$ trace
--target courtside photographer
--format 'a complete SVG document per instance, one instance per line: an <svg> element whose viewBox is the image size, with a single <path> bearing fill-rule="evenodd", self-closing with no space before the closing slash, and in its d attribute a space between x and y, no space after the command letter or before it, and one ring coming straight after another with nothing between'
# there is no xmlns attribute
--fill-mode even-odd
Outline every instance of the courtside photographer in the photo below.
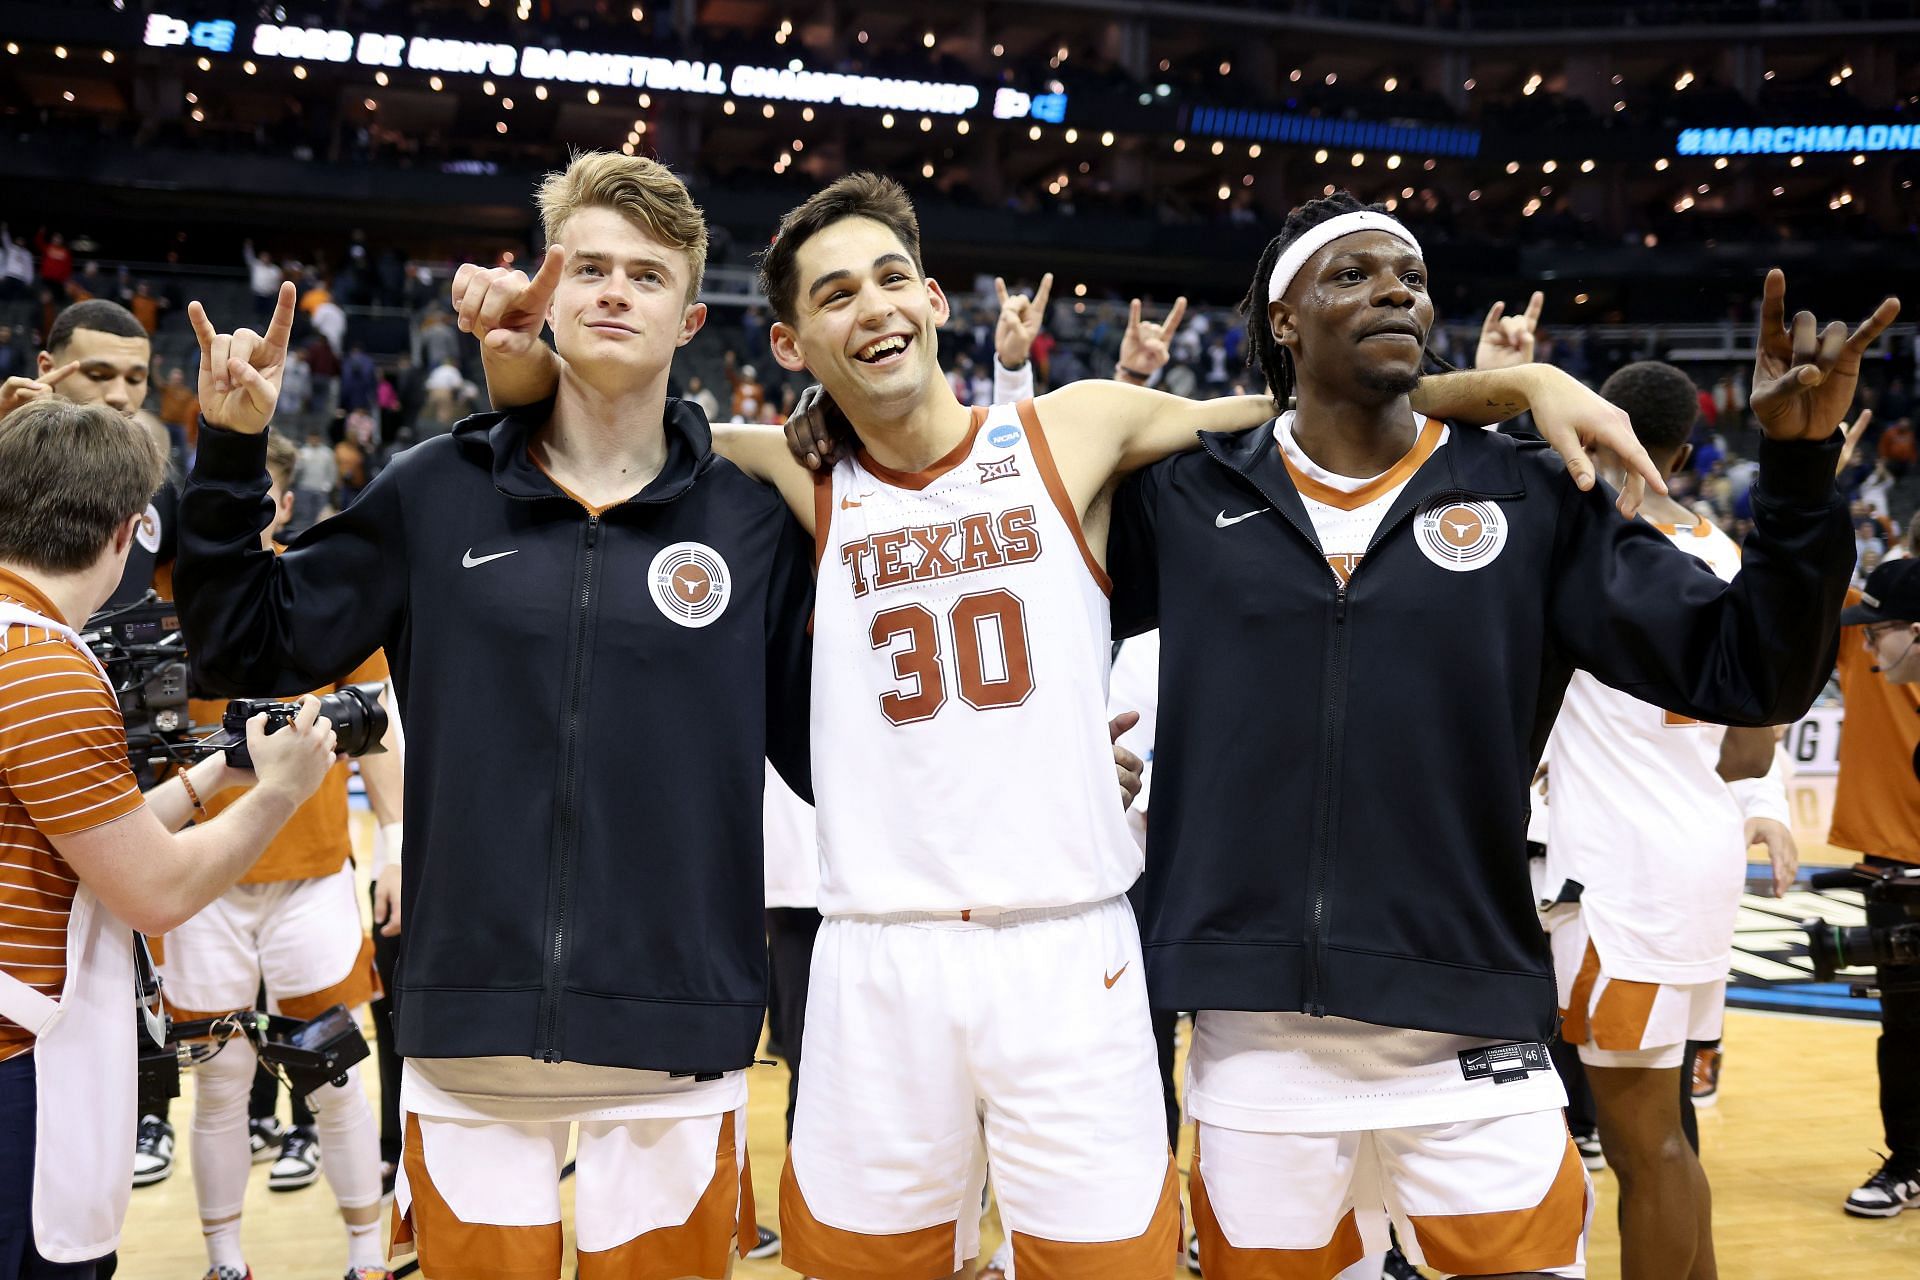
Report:
<svg viewBox="0 0 1920 1280"><path fill-rule="evenodd" d="M1915 1066L1920 1063L1920 965L1884 962L1896 943L1920 927L1909 904L1920 898L1920 886L1902 882L1896 873L1920 871L1920 644L1920 560L1902 558L1877 567L1844 609L1838 671L1845 709L1830 844L1862 853L1862 871L1882 876L1885 882L1868 888L1866 929L1817 932L1812 939L1816 965L1874 963L1881 1005L1881 1033L1878 1044L1880 1106L1888 1155L1882 1166L1845 1200L1845 1211L1856 1217L1890 1218L1920 1204L1920 1088L1915 1087Z"/></svg>
<svg viewBox="0 0 1920 1280"><path fill-rule="evenodd" d="M164 934L194 915L242 876L333 765L334 732L310 698L284 731L267 734L265 715L245 725L253 771L237 770L215 753L142 796L129 765L122 712L104 670L77 633L114 592L164 470L165 457L149 433L111 408L43 396L0 420L0 831L0 1153L0 1277L92 1278L95 1261L115 1248L130 1189L135 1131L135 931ZM251 791L216 820L183 831L207 795L252 781Z"/></svg>

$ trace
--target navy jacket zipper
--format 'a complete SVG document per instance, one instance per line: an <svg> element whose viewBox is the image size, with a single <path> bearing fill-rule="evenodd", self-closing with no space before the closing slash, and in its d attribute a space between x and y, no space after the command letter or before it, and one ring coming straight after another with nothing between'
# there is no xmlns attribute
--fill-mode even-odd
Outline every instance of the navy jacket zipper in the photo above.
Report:
<svg viewBox="0 0 1920 1280"><path fill-rule="evenodd" d="M548 1062L560 1061L559 1020L568 944L572 861L579 830L578 793L579 720L584 692L587 636L589 631L600 516L590 515L584 530L579 600L574 625L574 639L568 707L562 744L564 768L550 873L549 945L542 994L543 1003L541 1057Z"/></svg>

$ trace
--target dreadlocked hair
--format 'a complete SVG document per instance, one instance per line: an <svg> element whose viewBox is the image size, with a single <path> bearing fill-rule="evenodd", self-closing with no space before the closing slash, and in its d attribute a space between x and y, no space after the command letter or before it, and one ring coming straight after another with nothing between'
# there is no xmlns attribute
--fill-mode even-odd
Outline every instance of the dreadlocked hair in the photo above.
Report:
<svg viewBox="0 0 1920 1280"><path fill-rule="evenodd" d="M1286 348L1275 339L1267 315L1269 285L1273 270L1288 246L1313 227L1343 215L1358 212L1391 213L1382 203L1365 204L1344 188L1329 196L1308 201L1291 210L1280 232L1269 242L1259 259L1252 282L1240 305L1247 333L1247 366L1259 373L1275 402L1283 411L1291 405L1295 382L1292 360ZM1428 352L1424 361L1435 371L1450 372L1454 366Z"/></svg>

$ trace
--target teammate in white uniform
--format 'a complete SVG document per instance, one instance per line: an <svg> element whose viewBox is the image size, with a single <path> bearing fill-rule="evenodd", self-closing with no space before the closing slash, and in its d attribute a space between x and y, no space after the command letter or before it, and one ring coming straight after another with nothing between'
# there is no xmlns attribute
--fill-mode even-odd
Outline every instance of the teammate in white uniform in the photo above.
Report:
<svg viewBox="0 0 1920 1280"><path fill-rule="evenodd" d="M1101 495L1119 474L1195 444L1196 431L1253 426L1272 414L1265 397L1194 402L1106 382L1082 382L1023 405L971 412L957 402L938 366L936 330L950 314L944 292L921 270L917 221L899 185L864 173L840 180L787 216L762 265L780 364L819 377L864 446L817 483L776 432L718 429L715 444L747 472L773 483L815 538L819 559L813 727L825 921L816 946L799 1108L781 1199L785 1264L822 1280L932 1280L961 1273L978 1248L974 1208L989 1160L1018 1267L1030 1274L1122 1280L1164 1278L1175 1264L1177 1203L1133 916L1122 895L1140 873L1142 856L1112 804L1110 752L1102 735L1109 633L1102 556L1109 510ZM1514 395L1572 441L1615 425L1575 383L1463 373L1422 386L1422 408L1469 418ZM489 369L496 400L534 399L550 385L549 365L514 387Z"/></svg>
<svg viewBox="0 0 1920 1280"><path fill-rule="evenodd" d="M1737 909L1746 877L1745 812L1730 783L1765 777L1775 757L1772 729L1728 729L1667 713L1580 672L1568 686L1550 744L1551 781L1545 898L1562 900L1547 912L1566 1041L1578 1051L1595 1095L1602 1146L1620 1184L1623 1277L1713 1276L1710 1194L1706 1176L1682 1128L1682 1095L1692 1085L1682 1072L1686 1043L1719 1039ZM1671 365L1649 361L1626 366L1607 379L1601 394L1629 412L1642 443L1667 475L1685 465L1699 398L1691 378ZM1655 496L1642 514L1676 544L1729 582L1739 570L1739 548L1723 531L1669 499Z"/></svg>

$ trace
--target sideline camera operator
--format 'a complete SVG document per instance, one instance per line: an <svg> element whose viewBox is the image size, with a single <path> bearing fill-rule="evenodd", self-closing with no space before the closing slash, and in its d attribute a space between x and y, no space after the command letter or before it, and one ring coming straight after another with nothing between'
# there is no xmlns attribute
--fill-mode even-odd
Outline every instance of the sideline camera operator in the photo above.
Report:
<svg viewBox="0 0 1920 1280"><path fill-rule="evenodd" d="M120 708L103 671L75 632L113 593L165 464L160 448L142 428L107 408L45 397L0 420L0 831L0 1155L0 1279L53 1277L90 1280L94 1260L114 1249L129 1193L134 1150L135 1044L133 929L160 934L181 924L242 876L333 765L334 732L309 699L288 731L266 736L264 716L246 725L259 784L217 821L180 831L200 809L199 797L254 779L215 755L141 796L129 767ZM35 1144L40 1117L57 1117L43 1144Z"/></svg>
<svg viewBox="0 0 1920 1280"><path fill-rule="evenodd" d="M1830 844L1863 853L1866 866L1884 869L1920 864L1920 702L1920 559L1891 560L1876 568L1842 614L1843 631L1838 670L1845 710ZM1920 1084L1914 1075L1920 1063L1920 966L1882 965L1878 969L1882 1028L1878 1046L1880 1105L1889 1155L1882 1167L1848 1197L1844 1209L1854 1216L1891 1217L1920 1204ZM1900 902L1869 898L1867 926L1888 929L1911 921Z"/></svg>

